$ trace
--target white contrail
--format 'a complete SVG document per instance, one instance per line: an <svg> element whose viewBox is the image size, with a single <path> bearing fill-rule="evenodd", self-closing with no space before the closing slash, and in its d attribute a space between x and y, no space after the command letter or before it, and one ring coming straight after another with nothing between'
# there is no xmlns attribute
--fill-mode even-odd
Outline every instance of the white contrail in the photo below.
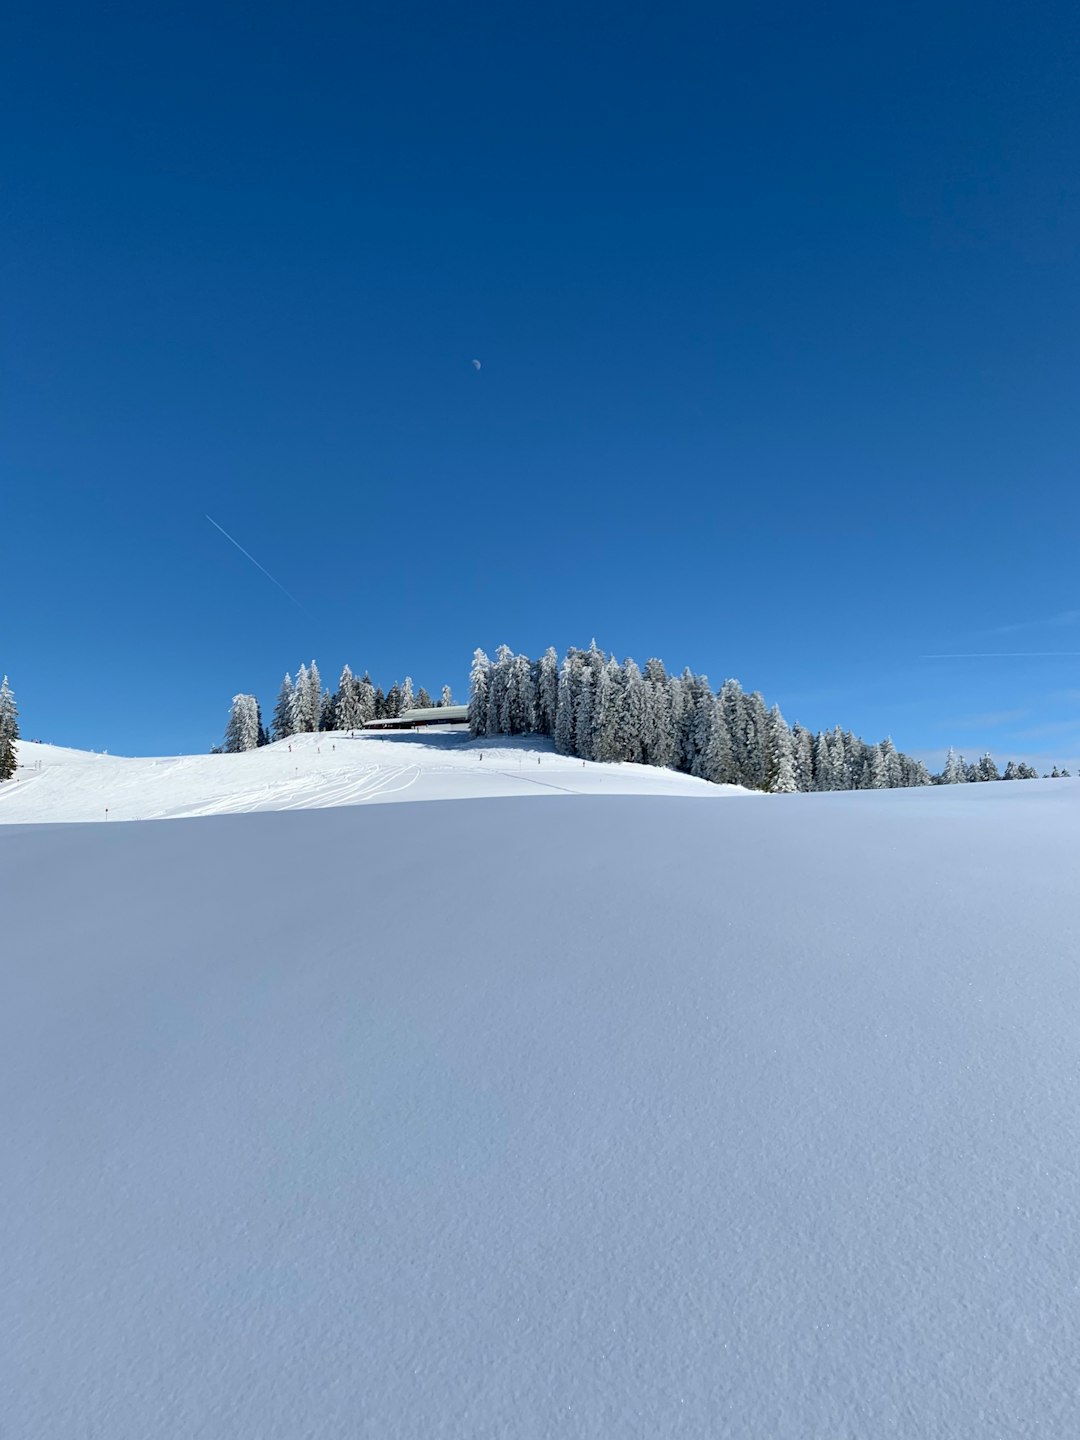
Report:
<svg viewBox="0 0 1080 1440"><path fill-rule="evenodd" d="M981 658L1052 658L1075 657L1080 656L1080 651L1073 652L967 652L936 654L925 654L918 657L924 659L958 659Z"/></svg>
<svg viewBox="0 0 1080 1440"><path fill-rule="evenodd" d="M301 610L306 608L278 580L222 527L209 514L205 514L205 518L228 540Z"/></svg>

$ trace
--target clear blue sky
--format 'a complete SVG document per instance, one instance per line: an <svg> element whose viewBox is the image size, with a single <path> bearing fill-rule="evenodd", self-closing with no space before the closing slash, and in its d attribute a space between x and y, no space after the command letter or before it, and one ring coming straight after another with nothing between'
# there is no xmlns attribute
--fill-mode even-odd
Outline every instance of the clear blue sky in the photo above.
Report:
<svg viewBox="0 0 1080 1440"><path fill-rule="evenodd" d="M912 750L1080 757L1080 657L926 660L927 653L1079 651L1080 397L1080 12L1073 3L735 6L696 4L64 4L7 6L0 31L0 308L1 667L13 676L27 735L121 753L203 750L220 737L232 693L250 689L269 707L284 670L314 656L330 680L343 664L463 692L472 648L588 644L742 680L809 727L841 724ZM203 518L208 511L304 604L295 606Z"/></svg>

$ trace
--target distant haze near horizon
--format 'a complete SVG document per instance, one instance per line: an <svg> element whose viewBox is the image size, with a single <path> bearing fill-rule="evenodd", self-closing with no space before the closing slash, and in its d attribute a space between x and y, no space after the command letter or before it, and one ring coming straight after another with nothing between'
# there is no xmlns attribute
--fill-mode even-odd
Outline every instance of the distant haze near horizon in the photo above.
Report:
<svg viewBox="0 0 1080 1440"><path fill-rule="evenodd" d="M314 657L331 686L343 665L465 696L472 649L588 646L742 682L812 730L841 726L933 761L946 750L1080 767L1080 606L1076 585L1080 198L1076 178L1080 12L1059 0L1025 11L1002 3L775 9L466 6L322 7L313 14L243 5L73 7L44 0L4 15L0 68L3 299L0 476L5 505L0 670L12 676L27 737L117 753L202 753L221 736L235 692L271 705L283 673Z"/></svg>

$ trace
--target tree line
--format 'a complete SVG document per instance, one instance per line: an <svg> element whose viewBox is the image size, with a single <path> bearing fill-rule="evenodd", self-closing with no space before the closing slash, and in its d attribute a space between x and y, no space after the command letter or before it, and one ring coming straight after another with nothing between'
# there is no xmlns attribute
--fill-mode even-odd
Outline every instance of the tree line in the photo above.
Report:
<svg viewBox="0 0 1080 1440"><path fill-rule="evenodd" d="M394 718L414 709L447 707L454 704L450 686L444 686L437 702L423 686L414 691L412 678L407 676L384 691L372 682L369 672L358 678L347 663L343 668L335 692L323 687L317 663L313 659L309 665L301 663L294 677L286 673L277 697L269 728L264 725L257 697L240 693L233 698L223 744L215 748L216 752L237 753L303 733L359 729L375 719Z"/></svg>
<svg viewBox="0 0 1080 1440"><path fill-rule="evenodd" d="M493 662L481 649L475 651L470 676L469 725L473 736L538 733L553 737L558 752L588 760L639 763L675 769L710 781L772 792L899 788L941 783L1038 778L1033 766L1011 762L1002 776L989 753L970 766L951 749L942 775L932 776L924 763L897 750L890 737L872 745L840 727L814 734L798 723L789 727L777 705L769 708L760 692L745 692L737 680L728 679L714 692L706 676L686 671L670 676L661 660L649 659L642 670L632 658L621 663L598 648L594 641L588 650L570 649L561 663L553 647L534 661L501 645Z"/></svg>

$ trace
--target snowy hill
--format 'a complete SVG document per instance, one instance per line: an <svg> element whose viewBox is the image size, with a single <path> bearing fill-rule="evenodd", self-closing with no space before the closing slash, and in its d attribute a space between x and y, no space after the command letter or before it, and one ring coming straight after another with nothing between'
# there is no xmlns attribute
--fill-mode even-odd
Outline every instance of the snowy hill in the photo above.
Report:
<svg viewBox="0 0 1080 1440"><path fill-rule="evenodd" d="M754 804L684 804L669 796L451 802L424 808L423 845L416 845L416 807L350 808L161 824L0 827L0 1044L6 1202L0 1234L0 1405L5 1433L45 1440L205 1435L247 1440L578 1438L1072 1436L1080 1374L1080 1137L1075 1083L1080 1070L1080 785L1067 781L780 797Z"/></svg>
<svg viewBox="0 0 1080 1440"><path fill-rule="evenodd" d="M400 799L418 800L526 795L605 794L680 795L713 798L750 793L737 786L716 786L689 776L640 765L597 764L557 755L549 741L539 736L474 740L460 730L350 735L343 733L307 734L241 754L130 759L20 741L18 780L0 786L0 823L97 821L120 820L186 817L228 813L336 807Z"/></svg>

